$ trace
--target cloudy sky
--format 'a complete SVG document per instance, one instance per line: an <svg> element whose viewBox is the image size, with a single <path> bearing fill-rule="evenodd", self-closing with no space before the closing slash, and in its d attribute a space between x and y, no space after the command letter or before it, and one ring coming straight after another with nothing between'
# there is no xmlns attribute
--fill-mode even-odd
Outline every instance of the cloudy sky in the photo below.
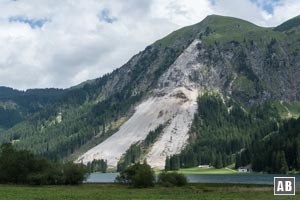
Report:
<svg viewBox="0 0 300 200"><path fill-rule="evenodd" d="M217 14L237 17L248 20L262 26L275 26L290 18L300 14L300 0L294 0L0 0L0 86L8 86L20 89L54 87L64 88L72 86L86 80L98 77L109 72L125 63L132 56L142 50L148 45L181 27L197 23L210 14Z"/></svg>

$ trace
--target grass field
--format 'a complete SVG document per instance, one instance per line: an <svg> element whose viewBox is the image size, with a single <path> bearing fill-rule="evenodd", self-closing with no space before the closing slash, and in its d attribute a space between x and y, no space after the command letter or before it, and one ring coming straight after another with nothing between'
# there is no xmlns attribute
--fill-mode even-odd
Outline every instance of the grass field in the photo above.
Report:
<svg viewBox="0 0 300 200"><path fill-rule="evenodd" d="M216 168L202 168L194 167L196 168L192 168L180 169L178 172L186 174L232 174L239 173L228 168L214 169Z"/></svg>
<svg viewBox="0 0 300 200"><path fill-rule="evenodd" d="M218 200L220 199L225 200L243 199L252 200L281 199L300 199L300 194L296 194L296 196L283 197L273 197L273 190L272 186L239 185L217 184L190 184L187 186L180 188L168 188L158 187L147 189L134 189L114 184L84 184L80 186L42 186L38 187L22 186L0 185L0 199L3 200L75 200L96 200L141 199L150 199L154 200L161 199L170 199L174 200L179 199L186 199L190 200L195 199Z"/></svg>
<svg viewBox="0 0 300 200"><path fill-rule="evenodd" d="M229 166L228 166L225 168L218 169L214 168L200 168L196 167L192 168L184 168L177 171L175 171L180 173L187 174L236 174L241 173L231 169L235 166L233 165ZM157 170L156 173L160 173L161 172Z"/></svg>

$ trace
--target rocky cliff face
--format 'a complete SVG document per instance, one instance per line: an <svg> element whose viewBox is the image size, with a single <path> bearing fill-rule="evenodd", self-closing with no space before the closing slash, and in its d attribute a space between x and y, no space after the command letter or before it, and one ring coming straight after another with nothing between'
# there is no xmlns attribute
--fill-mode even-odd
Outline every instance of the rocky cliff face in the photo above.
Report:
<svg viewBox="0 0 300 200"><path fill-rule="evenodd" d="M300 58L298 53L289 54L289 50L284 42L273 38L268 42L267 46L260 47L254 40L245 40L243 43L232 41L226 44L218 44L217 42L208 48L204 45L199 45L199 55L198 59L200 64L207 67L195 72L194 80L205 88L212 88L217 87L225 94L233 97L240 102L247 105L252 105L261 103L268 99L291 101L299 100L299 86L300 82L299 78L300 68L298 64Z"/></svg>

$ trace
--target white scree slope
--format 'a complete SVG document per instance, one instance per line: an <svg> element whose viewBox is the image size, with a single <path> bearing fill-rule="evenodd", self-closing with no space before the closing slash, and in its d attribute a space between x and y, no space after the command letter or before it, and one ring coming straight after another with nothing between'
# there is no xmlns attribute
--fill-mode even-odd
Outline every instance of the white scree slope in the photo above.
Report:
<svg viewBox="0 0 300 200"><path fill-rule="evenodd" d="M176 100L177 102L176 107L176 111L172 118L170 123L163 131L163 133L153 145L150 151L146 157L148 162L151 166L156 168L163 169L165 165L165 161L166 157L180 152L186 144L189 137L188 132L191 126L192 122L197 106L196 99L197 101L198 91L195 89L189 90L183 87L184 88L177 88L173 91L177 96ZM178 102L180 100L179 96L185 96L182 100Z"/></svg>
<svg viewBox="0 0 300 200"><path fill-rule="evenodd" d="M135 112L131 118L122 125L118 131L103 142L88 151L78 158L76 162L81 162L85 164L95 159L106 159L109 167L116 167L118 162L121 157L132 144L145 139L149 132L153 130L162 123L170 122L164 129L162 134L154 144L146 157L148 162L152 167L163 168L165 164L166 157L180 152L187 142L188 134L197 106L198 86L189 80L189 74L200 67L196 60L198 54L197 45L200 41L196 39L177 59L161 77L159 81L159 88L154 90L152 96L135 108Z"/></svg>

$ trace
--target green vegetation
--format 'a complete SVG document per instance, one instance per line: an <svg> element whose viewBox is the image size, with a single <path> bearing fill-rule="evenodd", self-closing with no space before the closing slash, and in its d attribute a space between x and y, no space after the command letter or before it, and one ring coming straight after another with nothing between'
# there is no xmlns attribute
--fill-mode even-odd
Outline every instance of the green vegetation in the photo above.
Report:
<svg viewBox="0 0 300 200"><path fill-rule="evenodd" d="M248 159L246 159L246 164L252 164L253 169L256 171L261 171L273 173L286 173L290 171L299 171L300 167L300 118L296 119L293 118L282 122L279 126L279 130L261 140L255 141L249 146L249 148L243 151L242 154L248 154Z"/></svg>
<svg viewBox="0 0 300 200"><path fill-rule="evenodd" d="M123 171L127 167L132 164L139 162L140 162L141 158L143 154L143 150L140 144L132 144L129 149L126 151L125 155L122 156L117 165L117 171Z"/></svg>
<svg viewBox="0 0 300 200"><path fill-rule="evenodd" d="M18 123L22 120L22 118L19 112L15 109L5 109L2 107L0 107L0 126L6 129L9 128Z"/></svg>
<svg viewBox="0 0 300 200"><path fill-rule="evenodd" d="M194 33L193 32L193 26L188 26L175 31L170 34L164 38L155 42L155 44L159 45L163 48L165 48L169 47L173 45L174 41L186 40L190 40L190 38L192 38Z"/></svg>
<svg viewBox="0 0 300 200"><path fill-rule="evenodd" d="M149 148L157 139L162 132L165 126L165 125L160 124L155 130L149 132L149 133L145 139L141 142L131 145L130 147L123 156L122 156L117 165L117 171L122 171L127 167L132 164L143 161L143 158L146 154Z"/></svg>
<svg viewBox="0 0 300 200"><path fill-rule="evenodd" d="M173 172L169 173L165 172L163 172L158 175L158 184L166 187L170 187L174 186L181 187L187 185L187 178L181 173Z"/></svg>
<svg viewBox="0 0 300 200"><path fill-rule="evenodd" d="M142 188L153 187L155 183L155 179L154 172L149 165L145 162L143 164L137 163L132 165L128 167L120 173L120 175L116 177L116 182L127 185L137 188Z"/></svg>
<svg viewBox="0 0 300 200"><path fill-rule="evenodd" d="M87 169L89 173L95 172L99 172L106 173L107 169L107 162L105 160L101 159L99 160L93 160L92 162L88 162L87 165Z"/></svg>
<svg viewBox="0 0 300 200"><path fill-rule="evenodd" d="M278 113L282 119L290 118L291 116L291 114L287 107L284 104L286 103L282 103L275 101L271 103L276 107L276 108L278 111Z"/></svg>
<svg viewBox="0 0 300 200"><path fill-rule="evenodd" d="M26 91L22 91L16 90L6 87L0 87L0 127L5 128L3 129L8 129L19 123L33 114L40 111L46 107L56 102L60 98L62 97L65 91L60 89L30 89Z"/></svg>
<svg viewBox="0 0 300 200"><path fill-rule="evenodd" d="M279 32L275 31L271 28L260 27L247 21L231 17L227 17L215 15L211 15L213 16L209 16L200 23L202 27L205 27L205 30L202 30L202 34L200 34L200 38L205 42L205 45L211 46L215 44L220 47L225 46L229 47L229 44L233 45L236 47L243 47L249 48L248 41L253 45L257 45L257 47L263 48L273 39L275 39L283 41L286 37L284 33Z"/></svg>
<svg viewBox="0 0 300 200"><path fill-rule="evenodd" d="M179 170L184 173L235 173L229 169L222 168L230 164L235 163L235 168L246 166L252 167L254 171L274 173L287 173L290 171L299 171L300 167L300 119L289 118L284 121L279 114L283 114L283 109L292 110L288 112L294 113L298 112L298 102L281 104L273 101L268 101L264 104L259 106L253 107L247 111L242 109L241 106L231 100L225 99L223 100L219 94L212 92L205 92L198 100L198 111L196 115L192 126L192 130L194 141L181 153L166 159L166 170L175 170L206 164L210 164L221 171L214 169L200 169L198 168L184 169Z"/></svg>
<svg viewBox="0 0 300 200"><path fill-rule="evenodd" d="M287 109L287 111L292 115L290 116L296 118L300 117L300 102L298 101L294 102L284 102L283 104Z"/></svg>
<svg viewBox="0 0 300 200"><path fill-rule="evenodd" d="M85 181L86 170L85 166L81 164L76 164L68 162L63 164L51 162L45 159L39 158L35 158L29 151L23 150L17 150L13 148L12 144L8 143L2 145L0 149L0 183L26 184L41 185L60 184L73 185L82 183L84 179Z"/></svg>
<svg viewBox="0 0 300 200"><path fill-rule="evenodd" d="M220 94L212 92L205 92L198 100L198 110L194 118L191 131L191 136L193 139L190 145L185 148L179 155L175 155L166 159L166 170L177 170L180 168L188 168L200 165L209 165L209 164L218 169L229 165L235 162L235 154L252 143L252 141L261 139L266 135L277 130L277 121L276 110L267 103L265 105L259 106L250 111L243 110L241 106L230 99L225 99L223 100Z"/></svg>
<svg viewBox="0 0 300 200"><path fill-rule="evenodd" d="M273 186L240 185L228 184L190 184L184 187L156 187L148 189L134 188L129 189L125 186L114 184L85 184L78 186L50 186L34 187L24 186L2 185L0 187L0 195L2 199L9 200L14 200L18 199L27 200L37 199L52 200L83 200L114 199L112 200L136 199L155 200L159 199L166 200L182 200L186 199L193 200L203 199L212 200L220 199L225 200L246 200L284 199L281 197L277 197L273 195ZM289 199L292 200L300 199L298 192L295 196L290 196Z"/></svg>
<svg viewBox="0 0 300 200"><path fill-rule="evenodd" d="M300 26L300 16L296 16L298 17L295 17L289 20L274 28L275 31L287 31L293 28L299 28Z"/></svg>
<svg viewBox="0 0 300 200"><path fill-rule="evenodd" d="M153 144L155 142L162 132L165 126L165 125L160 124L155 130L149 132L149 133L143 142L143 146L146 148L147 148Z"/></svg>
<svg viewBox="0 0 300 200"><path fill-rule="evenodd" d="M244 94L245 96L245 98L252 98L257 96L257 92L255 87L255 83L247 78L248 77L243 76L239 76L238 78L234 80L233 85L233 90L238 93L238 95Z"/></svg>
<svg viewBox="0 0 300 200"><path fill-rule="evenodd" d="M193 168L187 168L179 169L178 172L185 174L233 174L238 173L238 172L228 168L222 168L218 169L214 168L201 168L195 167Z"/></svg>
<svg viewBox="0 0 300 200"><path fill-rule="evenodd" d="M168 171L175 171L180 169L180 159L178 155L174 155L170 157L166 157L165 164L165 170Z"/></svg>

